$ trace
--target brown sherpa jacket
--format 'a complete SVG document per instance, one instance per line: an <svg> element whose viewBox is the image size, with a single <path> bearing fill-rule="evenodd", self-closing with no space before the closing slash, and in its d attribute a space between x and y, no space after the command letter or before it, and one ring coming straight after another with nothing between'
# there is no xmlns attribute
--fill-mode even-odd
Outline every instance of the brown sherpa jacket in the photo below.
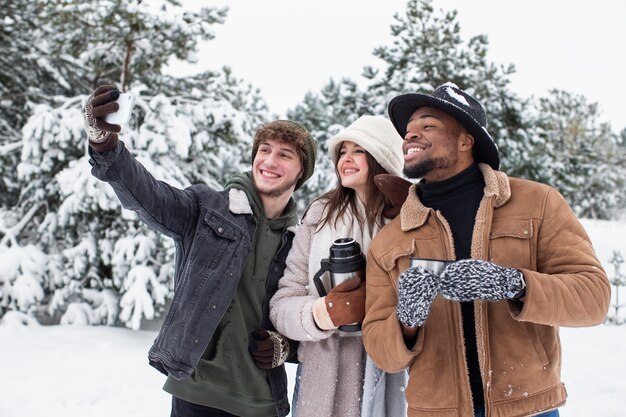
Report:
<svg viewBox="0 0 626 417"><path fill-rule="evenodd" d="M491 261L500 265L522 270L527 286L524 302L505 301L497 302L475 301L476 336L485 396L486 416L491 417L529 416L561 406L566 401L566 391L560 379L561 351L558 331L560 326L589 326L601 323L606 315L610 299L610 285L585 231L562 196L553 188L534 182L512 178L481 163L486 186L476 219L472 242L472 257ZM409 266L409 257L455 260L455 250L449 225L440 213L424 206L419 200L413 185L398 217L381 230L370 245L367 268L366 316L363 325L363 339L367 352L383 370L394 373L408 366L410 375L406 393L410 416L462 417L474 416L466 363L460 303L447 300L439 295L434 301L429 318L419 330L417 342L410 350L405 346L396 312L398 274Z"/></svg>

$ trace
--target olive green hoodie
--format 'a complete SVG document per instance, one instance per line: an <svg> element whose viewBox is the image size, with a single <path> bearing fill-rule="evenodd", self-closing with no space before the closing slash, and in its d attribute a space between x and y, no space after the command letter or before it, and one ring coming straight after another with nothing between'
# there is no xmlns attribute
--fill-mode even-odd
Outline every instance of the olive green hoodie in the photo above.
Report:
<svg viewBox="0 0 626 417"><path fill-rule="evenodd" d="M236 293L192 375L188 378L179 381L169 376L164 388L169 393L190 402L224 410L235 415L256 416L276 416L274 404L264 371L256 366L248 350L250 332L261 328L263 300L266 296L266 279L271 262L281 243L283 234L286 228L296 224L297 220L296 206L294 200L290 200L281 216L275 219L268 219L265 215L261 199L254 187L250 171L234 176L226 185L225 189L238 189L246 192L256 223L256 231L252 250L244 266Z"/></svg>

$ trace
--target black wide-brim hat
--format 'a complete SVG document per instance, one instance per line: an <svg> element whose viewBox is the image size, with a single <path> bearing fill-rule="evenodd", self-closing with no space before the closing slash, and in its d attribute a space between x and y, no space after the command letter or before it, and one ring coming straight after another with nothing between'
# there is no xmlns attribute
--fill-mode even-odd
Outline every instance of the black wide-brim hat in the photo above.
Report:
<svg viewBox="0 0 626 417"><path fill-rule="evenodd" d="M487 131L487 123L485 110L478 100L457 87L455 84L449 82L436 88L431 95L412 93L405 94L395 97L389 102L388 109L389 118L402 138L405 138L408 120L417 109L424 107L436 108L447 113L461 123L465 128L475 139L476 154L476 160L490 165L495 170L499 170L500 160L498 147Z"/></svg>

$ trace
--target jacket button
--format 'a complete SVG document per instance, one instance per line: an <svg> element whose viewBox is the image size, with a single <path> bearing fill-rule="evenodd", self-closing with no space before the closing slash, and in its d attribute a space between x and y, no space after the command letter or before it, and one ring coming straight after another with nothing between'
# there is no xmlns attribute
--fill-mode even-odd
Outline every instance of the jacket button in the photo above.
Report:
<svg viewBox="0 0 626 417"><path fill-rule="evenodd" d="M529 233L528 230L524 230L523 234L526 235L530 234Z"/></svg>
<svg viewBox="0 0 626 417"><path fill-rule="evenodd" d="M223 233L224 231L225 230L221 227L219 227L218 230L219 233Z"/></svg>

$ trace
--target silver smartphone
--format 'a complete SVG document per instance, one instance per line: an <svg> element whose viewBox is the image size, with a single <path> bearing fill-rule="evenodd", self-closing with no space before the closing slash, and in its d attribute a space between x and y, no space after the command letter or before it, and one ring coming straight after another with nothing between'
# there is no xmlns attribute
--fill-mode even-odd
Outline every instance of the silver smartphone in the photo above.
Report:
<svg viewBox="0 0 626 417"><path fill-rule="evenodd" d="M127 124L129 122L132 111L134 105L135 99L134 95L130 93L122 93L116 101L120 107L117 112L106 115L104 120L108 123L112 124L123 125Z"/></svg>

